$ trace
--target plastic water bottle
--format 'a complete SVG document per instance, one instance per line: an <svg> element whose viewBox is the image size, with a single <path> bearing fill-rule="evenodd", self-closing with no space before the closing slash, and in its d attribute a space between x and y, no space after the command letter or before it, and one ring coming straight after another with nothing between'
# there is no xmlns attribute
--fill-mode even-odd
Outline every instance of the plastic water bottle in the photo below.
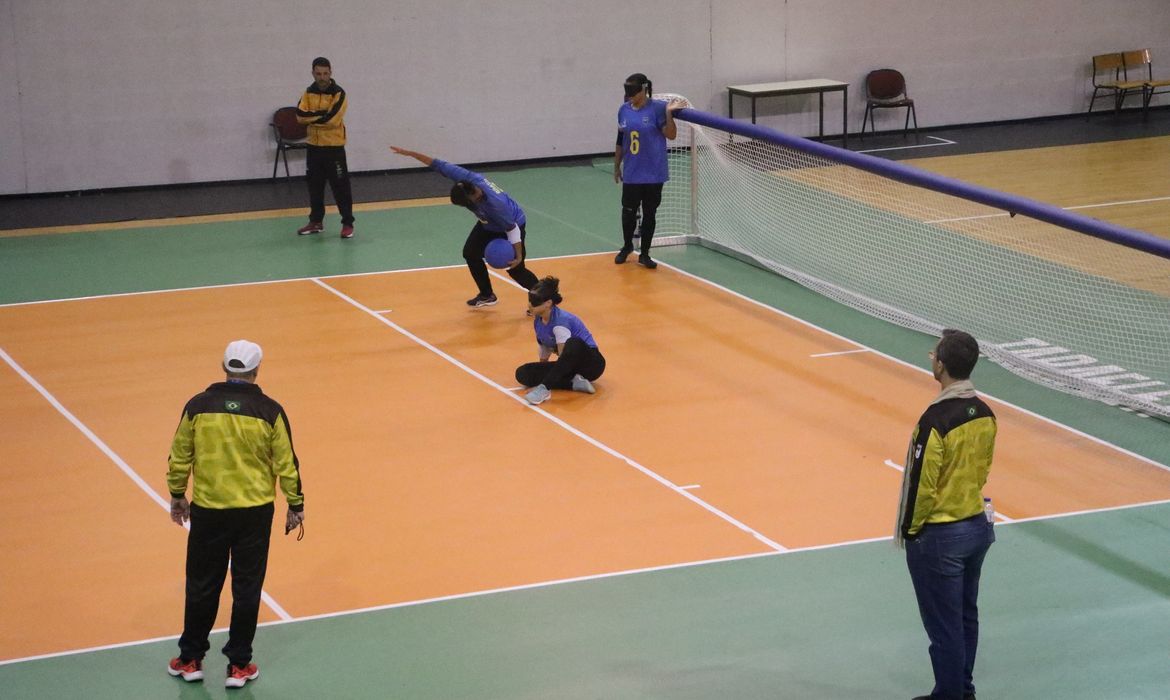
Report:
<svg viewBox="0 0 1170 700"><path fill-rule="evenodd" d="M995 512L992 499L988 497L983 498L984 505L983 510L988 522L995 523Z"/></svg>

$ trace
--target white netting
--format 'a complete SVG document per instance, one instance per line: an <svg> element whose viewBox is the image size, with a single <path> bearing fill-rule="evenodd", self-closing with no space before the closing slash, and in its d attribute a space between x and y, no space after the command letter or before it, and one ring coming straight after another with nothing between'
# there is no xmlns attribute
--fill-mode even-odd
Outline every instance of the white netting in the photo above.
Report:
<svg viewBox="0 0 1170 700"><path fill-rule="evenodd" d="M950 326L974 333L988 357L1020 375L1065 391L1170 419L1170 260L1026 217L1014 216L964 199L908 185L788 147L680 122L679 136L692 142L673 151L671 176L658 217L661 234L677 233L777 272L842 303L897 324L935 335Z"/></svg>
<svg viewBox="0 0 1170 700"><path fill-rule="evenodd" d="M683 241L667 238L672 235L691 233L692 210L691 205L694 200L692 189L692 163L690 156L696 127L686 122L676 120L677 130L676 138L668 142L668 156L670 179L663 189L663 200L656 214L657 221L655 239L658 245L666 245ZM656 93L653 98L669 102L676 99L682 101L686 107L692 107L691 103L684 96L673 93Z"/></svg>

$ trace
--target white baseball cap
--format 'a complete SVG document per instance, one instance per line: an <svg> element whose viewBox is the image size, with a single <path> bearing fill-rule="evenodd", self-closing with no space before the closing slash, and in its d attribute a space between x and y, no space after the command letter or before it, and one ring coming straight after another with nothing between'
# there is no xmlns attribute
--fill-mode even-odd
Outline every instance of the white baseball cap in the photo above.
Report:
<svg viewBox="0 0 1170 700"><path fill-rule="evenodd" d="M262 350L260 346L252 342L243 339L230 342L225 350L223 364L224 369L229 372L240 373L250 372L258 367L262 359Z"/></svg>

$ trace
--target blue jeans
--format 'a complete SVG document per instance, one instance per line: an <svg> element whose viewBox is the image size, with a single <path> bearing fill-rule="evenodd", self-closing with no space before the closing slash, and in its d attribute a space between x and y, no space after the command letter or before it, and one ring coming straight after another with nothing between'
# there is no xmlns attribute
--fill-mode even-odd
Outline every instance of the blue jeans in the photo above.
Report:
<svg viewBox="0 0 1170 700"><path fill-rule="evenodd" d="M940 700L962 700L963 696L974 694L973 671L978 641L978 617L977 598L982 565L986 554L995 537L992 524L981 514L959 522L926 525L915 539L906 542L907 562L924 627L930 641L929 651L935 679L935 685L930 697Z"/></svg>

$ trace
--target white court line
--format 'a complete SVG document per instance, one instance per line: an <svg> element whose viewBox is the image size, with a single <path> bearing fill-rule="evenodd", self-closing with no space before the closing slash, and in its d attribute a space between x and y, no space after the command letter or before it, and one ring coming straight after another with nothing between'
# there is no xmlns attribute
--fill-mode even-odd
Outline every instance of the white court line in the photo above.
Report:
<svg viewBox="0 0 1170 700"><path fill-rule="evenodd" d="M659 261L661 266L715 288L775 314L821 332L849 344L856 345L890 361L911 369L921 374L932 374L929 370L880 351L817 325L811 322L735 291L717 283L681 269L667 262ZM1145 463L1163 470L1170 471L1170 467L1155 460L1104 440L984 392L980 390L979 395L983 398L1013 409L1038 420Z"/></svg>
<svg viewBox="0 0 1170 700"><path fill-rule="evenodd" d="M114 463L128 478L169 514L170 510L170 503L153 490L130 466L99 437L73 414L54 396L4 350L0 347L0 357L20 376L41 395L52 406ZM283 620L293 619L266 591L262 591L262 600ZM190 523L184 523L183 527L190 530Z"/></svg>
<svg viewBox="0 0 1170 700"><path fill-rule="evenodd" d="M869 153L911 149L949 145L955 145L957 142L933 136L927 136L924 138L934 139L938 142L936 143L911 145L894 147L871 149L855 151L857 153Z"/></svg>
<svg viewBox="0 0 1170 700"><path fill-rule="evenodd" d="M603 573L449 595L313 615L283 620L258 623L258 627L267 627L329 619L480 597L580 583L679 569L690 568L762 558L782 556L841 548L873 543L892 541L892 536L881 536L778 551L765 552ZM64 651L0 661L1 666L33 661L143 645L177 639L178 635L168 636ZM1073 516L1096 514L1170 504L1170 499L1141 503L1018 519L1003 523L1007 525L1061 519ZM212 632L223 632L220 627Z"/></svg>
<svg viewBox="0 0 1170 700"><path fill-rule="evenodd" d="M1065 209L1072 210L1076 210L1098 208L1125 205L1147 203L1165 201L1170 200L1170 195L1163 197L1159 197L1135 200L1118 201L1094 204L1065 207Z"/></svg>
<svg viewBox="0 0 1170 700"><path fill-rule="evenodd" d="M772 540L723 511L682 489L669 480L589 435L577 429L538 406L529 405L524 399L454 357L395 323L377 314L356 300L318 278L312 281L352 306L375 319L506 396L510 399L516 401L584 441L622 461L744 532L777 551L788 551L784 546Z"/></svg>
<svg viewBox="0 0 1170 700"><path fill-rule="evenodd" d="M923 224L933 224L950 223L977 220L1010 216L1009 212L998 212L989 214L950 218L924 221Z"/></svg>
<svg viewBox="0 0 1170 700"><path fill-rule="evenodd" d="M165 290L153 290L38 301L0 304L0 308L16 306L96 299L237 287L253 284L271 284L275 283L320 280L408 273L461 268L461 264L367 272L347 273L321 277L306 277L277 280L211 285ZM849 344L854 345L923 374L929 374L929 370L884 353L772 306L670 264L662 262L663 266L749 303ZM981 391L982 396L1044 422L1158 468L1170 471L1166 465L1059 422ZM555 260L597 256L609 254L595 252L535 258L529 260Z"/></svg>
<svg viewBox="0 0 1170 700"><path fill-rule="evenodd" d="M488 271L490 275L497 278L514 287L523 291L527 291L527 290L510 277L497 271L489 266ZM525 262L527 263L527 258Z"/></svg>
<svg viewBox="0 0 1170 700"><path fill-rule="evenodd" d="M836 356L850 354L862 353L869 352L869 349L865 348L850 350L833 352L819 353L810 355L810 357L815 358Z"/></svg>
<svg viewBox="0 0 1170 700"><path fill-rule="evenodd" d="M279 621L261 622L257 627L265 627L327 619L466 599L548 587L685 568L769 557L793 552L835 547L871 541L859 540L855 542L819 546L802 550L772 551L705 560L701 560L590 575L455 594L450 595L319 614ZM167 636L57 652L0 661L0 666L32 661L150 644L178 639L179 635ZM220 628L212 632L222 632L227 628Z"/></svg>
<svg viewBox="0 0 1170 700"><path fill-rule="evenodd" d="M906 473L906 468L891 459L887 459L885 463L887 467L893 467L903 474ZM1017 522L1013 517L1008 517L1002 513L1001 513L996 510L996 517L1005 522ZM1051 515L1041 516L1042 517L1056 517Z"/></svg>
<svg viewBox="0 0 1170 700"><path fill-rule="evenodd" d="M341 611L272 622L259 623L261 627L342 616L479 596L644 573L660 570L688 567L746 559L836 548L892 540L888 536L848 541L719 559L682 563L644 569L638 569L542 582L514 587L488 590L345 611ZM351 273L320 277L307 277L268 281L225 284L166 290L157 290L7 304L0 307L115 297L210 289L281 282L312 281L320 284L319 280L460 268L461 264L421 268ZM926 375L927 370L876 350L793 315L664 262L660 261L663 266L776 314L881 356ZM1165 465L1053 420L981 392L982 396L1045 422L1159 468L1168 469ZM1012 524L1047 520L1170 504L1169 499L1134 504L1017 519ZM55 653L0 662L0 666L44 658L49 658L138 645L178 638L173 636ZM604 253L584 253L531 259L536 260L550 260L597 256ZM391 322L371 313L373 317L393 327Z"/></svg>
<svg viewBox="0 0 1170 700"><path fill-rule="evenodd" d="M1136 204L1166 201L1170 200L1170 196L1133 200L1127 200L1084 205L1077 205L1060 208L1063 210L1070 211ZM926 221L922 223L929 224L949 223L994 218L1010 216L1009 212L999 212L988 214Z"/></svg>
<svg viewBox="0 0 1170 700"><path fill-rule="evenodd" d="M697 489L701 488L701 485L697 484L690 484L692 485L687 485L681 486L678 488L685 489Z"/></svg>
<svg viewBox="0 0 1170 700"><path fill-rule="evenodd" d="M378 310L374 311L374 313L381 314L387 314L392 313L392 309L386 309L382 310Z"/></svg>
<svg viewBox="0 0 1170 700"><path fill-rule="evenodd" d="M186 287L91 295L75 297L4 303L0 305L0 309L4 308L59 303L162 294L223 289L246 286L275 284L310 281L317 279L342 279L356 277L375 276L465 268L465 263L447 265L347 273L333 275L296 277L274 280L262 280ZM568 259L601 255L605 253L592 252L537 258L527 258L525 262L547 260ZM501 279L511 280L501 275Z"/></svg>

